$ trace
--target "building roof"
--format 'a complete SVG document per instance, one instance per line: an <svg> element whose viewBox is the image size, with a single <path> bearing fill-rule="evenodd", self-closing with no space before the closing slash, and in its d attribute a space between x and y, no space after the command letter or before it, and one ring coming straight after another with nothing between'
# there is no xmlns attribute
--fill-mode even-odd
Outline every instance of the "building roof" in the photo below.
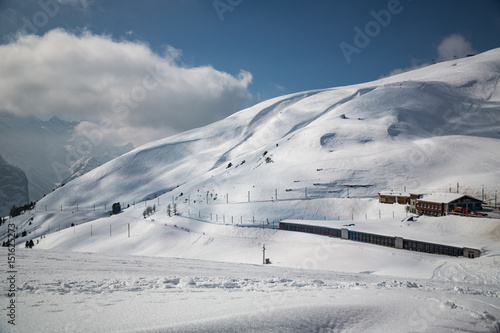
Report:
<svg viewBox="0 0 500 333"><path fill-rule="evenodd" d="M404 197L410 197L410 194L406 192L390 191L382 191L378 193L380 194L378 195L387 196Z"/></svg>
<svg viewBox="0 0 500 333"><path fill-rule="evenodd" d="M449 203L464 197L480 201L480 200L467 195L456 193L432 193L428 194L423 194L419 199L419 200L424 201L440 203Z"/></svg>

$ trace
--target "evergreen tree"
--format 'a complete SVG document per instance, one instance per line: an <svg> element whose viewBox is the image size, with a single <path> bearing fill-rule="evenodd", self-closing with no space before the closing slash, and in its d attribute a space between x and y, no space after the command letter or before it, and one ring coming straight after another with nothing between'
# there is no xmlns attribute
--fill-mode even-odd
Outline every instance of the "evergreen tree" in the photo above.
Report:
<svg viewBox="0 0 500 333"><path fill-rule="evenodd" d="M13 205L10 210L10 217L14 217L18 215L16 215L17 209L16 205Z"/></svg>

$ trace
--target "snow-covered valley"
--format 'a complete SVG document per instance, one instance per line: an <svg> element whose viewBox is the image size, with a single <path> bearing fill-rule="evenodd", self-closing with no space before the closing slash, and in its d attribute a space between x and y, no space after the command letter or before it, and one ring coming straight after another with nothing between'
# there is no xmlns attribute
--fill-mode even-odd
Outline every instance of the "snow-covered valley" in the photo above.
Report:
<svg viewBox="0 0 500 333"><path fill-rule="evenodd" d="M446 62L365 84L293 94L266 101L208 126L146 144L71 181L38 201L35 209L8 220L0 229L0 241L5 242L11 229L20 236L16 240L14 265L5 270L4 282L14 273L14 295L2 298L6 308L15 299L15 327L4 320L0 323L2 331L77 332L264 332L500 332L500 214L491 207L500 184L500 48L473 57ZM405 250L305 233L276 230L281 220L297 220L309 223L481 250L480 258L452 257ZM377 192L390 190L420 193L456 191L484 199L489 217L423 216L410 220L406 205L378 203ZM110 216L112 205L119 203L123 211ZM7 265L10 247L0 249ZM23 248L26 241L34 240L33 249ZM266 257L272 264L262 265Z"/></svg>

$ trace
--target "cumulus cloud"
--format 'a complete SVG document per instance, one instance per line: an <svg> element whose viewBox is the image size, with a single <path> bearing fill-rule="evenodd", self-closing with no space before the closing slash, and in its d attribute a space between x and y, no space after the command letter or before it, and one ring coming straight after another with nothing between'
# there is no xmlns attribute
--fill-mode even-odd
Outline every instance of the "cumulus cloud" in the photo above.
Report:
<svg viewBox="0 0 500 333"><path fill-rule="evenodd" d="M465 39L462 35L456 34L452 34L452 35L445 37L440 43L437 48L438 56L438 61L444 61L451 60L457 58L462 58L468 55L478 53L473 48L470 42ZM432 64L428 62L420 63L415 59L412 59L412 65L408 67L404 68L398 68L393 70L387 75L379 77L379 78L396 75L405 72L429 66Z"/></svg>
<svg viewBox="0 0 500 333"><path fill-rule="evenodd" d="M114 40L110 36L97 35L87 32L77 35L56 28L42 36L24 35L11 42L0 47L0 110L22 115L55 115L89 121L80 127L88 130L91 123L100 128L103 135L111 136L116 144L123 144L132 140L135 145L170 135L174 133L201 126L223 118L242 108L249 94L247 88L252 80L252 74L243 70L236 76L216 70L210 66L192 67L182 67L175 62L182 56L182 51L168 45L163 55L155 54L146 43Z"/></svg>
<svg viewBox="0 0 500 333"><path fill-rule="evenodd" d="M462 58L470 54L473 54L477 52L473 48L470 42L465 39L462 35L456 34L452 34L441 41L437 48L438 52L438 60L443 61L451 60L455 58Z"/></svg>

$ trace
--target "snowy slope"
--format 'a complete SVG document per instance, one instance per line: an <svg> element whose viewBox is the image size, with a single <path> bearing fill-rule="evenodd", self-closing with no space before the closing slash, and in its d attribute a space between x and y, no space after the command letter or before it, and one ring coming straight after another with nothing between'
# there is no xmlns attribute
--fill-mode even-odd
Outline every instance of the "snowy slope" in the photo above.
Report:
<svg viewBox="0 0 500 333"><path fill-rule="evenodd" d="M380 204L375 197L380 190L447 191L450 185L460 181L460 188L475 196L484 183L488 198L500 179L499 125L500 113L500 48L474 57L434 65L427 68L360 85L305 92L276 98L242 111L217 123L144 145L66 184L39 201L35 210L7 221L28 236L17 238L20 268L24 275L19 282L20 305L33 320L20 320L20 331L170 331L199 332L266 331L289 332L320 331L424 332L459 331L497 332L500 328L500 261L500 218L421 217L412 222L406 221L405 206ZM292 219L374 233L480 249L481 257L473 260L403 250L321 236L273 229L281 219ZM108 212L116 201L125 208L121 214L109 216ZM272 265L262 266L264 244ZM31 238L36 243L33 250L20 249ZM147 206L156 208L154 213L144 218L143 213ZM0 227L3 242L8 226ZM178 216L168 216L175 204Z"/></svg>
<svg viewBox="0 0 500 333"><path fill-rule="evenodd" d="M40 248L120 254L167 256L254 263L253 252L267 240L281 245L284 254L303 235L283 236L275 231L233 228L237 225L272 228L282 219L337 220L339 225L354 223L359 230L453 245L480 248L484 256L494 256L500 252L495 243L498 239L498 220L462 219L438 223L435 218L407 229L400 221L406 216L405 206L379 204L376 199L377 191L407 186L411 192L432 188L448 189L450 182L460 181L461 188L483 184L498 185L500 178L497 124L491 117L499 117L500 108L497 104L500 55L499 49L470 58L439 64L397 76L361 85L300 93L267 101L211 125L148 144L118 158L70 182L39 201L36 210L14 220L19 232L29 232L21 241L52 233L40 243ZM333 263L324 267L352 272L367 270L393 275L400 265L375 259L367 266L365 259L358 263L347 257L345 264ZM109 234L124 233L128 225L142 232L133 244L109 241ZM415 264L411 274L429 277L440 264L440 260L433 260L424 268ZM110 218L107 213L114 202L120 202L126 211ZM172 223L167 211L175 204L178 214L188 219ZM142 218L145 207L155 205L157 211L152 217ZM284 265L298 266L302 262L286 256L280 261ZM315 237L301 251L318 245ZM232 244L234 256L226 255L227 244ZM388 253L387 249L375 247L373 253ZM404 254L402 261L408 261L412 254ZM360 245L353 245L359 258ZM477 236L469 227L477 228ZM446 231L434 228L443 225ZM219 235L211 240L209 234Z"/></svg>
<svg viewBox="0 0 500 333"><path fill-rule="evenodd" d="M256 265L220 263L211 261L131 256L113 256L97 254L18 250L18 257L22 276L18 282L17 315L15 327L2 320L0 326L1 332L253 332L498 332L500 312L498 284L488 284L436 279L428 280L372 275L368 273L356 274ZM6 256L5 250L0 249L0 255Z"/></svg>
<svg viewBox="0 0 500 333"><path fill-rule="evenodd" d="M379 190L396 189L414 191L433 189L448 190L449 184L461 183L465 187L477 187L483 184L498 185L500 178L498 144L500 136L500 106L498 101L500 69L500 48L477 56L438 64L392 77L360 85L299 93L273 99L259 104L211 125L147 144L68 184L64 188L42 200L40 204L52 207L81 205L86 206L110 204L116 201L133 203L165 193L180 185L178 193L186 193L211 188L220 194L233 191L233 195L245 197L254 185L261 195L270 198L277 188L281 195L286 197L286 189L307 187L321 197L347 197L347 185L351 185L349 196L374 196Z"/></svg>

